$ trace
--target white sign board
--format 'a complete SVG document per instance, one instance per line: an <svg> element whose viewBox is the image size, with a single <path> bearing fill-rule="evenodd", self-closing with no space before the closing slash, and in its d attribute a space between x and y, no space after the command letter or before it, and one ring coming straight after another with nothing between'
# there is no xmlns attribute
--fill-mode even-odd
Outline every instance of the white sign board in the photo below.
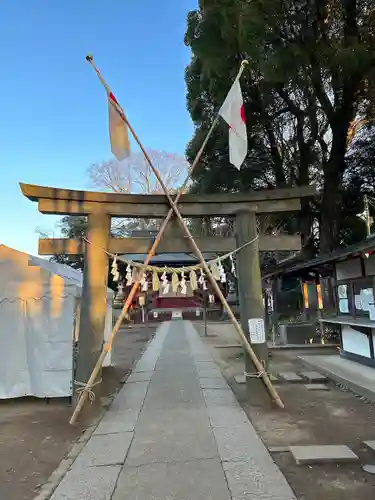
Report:
<svg viewBox="0 0 375 500"><path fill-rule="evenodd" d="M158 318L158 312L156 311L153 312L153 317L156 318Z"/></svg>
<svg viewBox="0 0 375 500"><path fill-rule="evenodd" d="M196 316L199 317L200 315L200 311L198 308L196 311Z"/></svg>
<svg viewBox="0 0 375 500"><path fill-rule="evenodd" d="M266 342L265 335L265 331L264 322L263 318L253 318L248 320L250 339L250 343L253 344L259 344L264 343Z"/></svg>
<svg viewBox="0 0 375 500"><path fill-rule="evenodd" d="M174 310L173 312L172 310L172 318L182 318L182 311L178 310Z"/></svg>

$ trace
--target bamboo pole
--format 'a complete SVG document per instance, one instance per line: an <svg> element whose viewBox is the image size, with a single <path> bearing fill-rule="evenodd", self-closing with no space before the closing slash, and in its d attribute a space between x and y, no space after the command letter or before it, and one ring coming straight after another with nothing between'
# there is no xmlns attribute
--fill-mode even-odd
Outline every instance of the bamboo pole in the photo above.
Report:
<svg viewBox="0 0 375 500"><path fill-rule="evenodd" d="M88 397L90 387L92 387L95 382L105 358L107 354L111 349L113 341L129 309L140 283L142 274L142 270L140 270L129 294L126 300L122 310L114 326L110 337L107 341L90 377L84 389L81 393L70 421L70 425L75 423ZM195 169L211 135L217 124L219 119L219 114L217 114L192 164L188 175L177 193L175 201L178 202L186 187L191 175ZM159 232L154 241L148 253L144 262L144 266L148 265L155 254L165 230L173 214L173 208L171 208L161 226ZM110 89L102 77L92 58L89 54L86 59L94 68L101 82L109 95ZM117 103L115 102L118 111L123 118L125 123L128 124L128 122L123 111ZM244 68L243 63L237 78L240 76Z"/></svg>
<svg viewBox="0 0 375 500"><path fill-rule="evenodd" d="M171 207L145 260L144 266L148 265L155 252L167 225L174 212L181 224L184 231L191 242L195 252L199 259L201 264L223 305L226 309L244 346L263 380L271 396L279 407L283 408L284 406L262 365L256 356L243 331L209 269L202 254L197 246L176 205L183 192L189 180L219 119L219 113L216 117L208 132L204 141L194 160L189 173L183 184L180 188L174 201L173 200L157 170L154 166L150 158L137 135L126 117L124 112L118 103L116 102L117 109L135 139L161 186L171 206ZM70 420L70 424L74 424L88 396L90 388L94 383L107 353L111 348L114 338L117 333L122 321L128 310L139 285L142 273L140 272L125 303L121 313L112 331L110 338L105 345L96 365L86 385L81 394L76 407ZM104 80L95 64L92 56L85 57L95 70L108 95L110 94L110 89ZM235 79L239 79L248 61L243 61Z"/></svg>

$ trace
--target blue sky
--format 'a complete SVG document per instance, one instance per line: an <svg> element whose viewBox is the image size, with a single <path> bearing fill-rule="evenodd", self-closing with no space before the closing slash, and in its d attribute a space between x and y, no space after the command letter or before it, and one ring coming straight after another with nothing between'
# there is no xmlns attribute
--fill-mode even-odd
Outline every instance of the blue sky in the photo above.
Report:
<svg viewBox="0 0 375 500"><path fill-rule="evenodd" d="M0 55L1 67L0 90L0 243L37 255L37 240L36 227L58 232L55 227L56 217L39 214L36 205L22 196L18 183L22 182L75 189L92 189L86 171L90 164L111 158L109 147L107 107L105 94L94 72L84 58L90 51L117 98L126 110L130 121L146 147L183 155L186 144L192 136L193 128L186 107L184 71L191 54L183 43L187 12L197 7L197 0L2 0L0 10Z"/></svg>

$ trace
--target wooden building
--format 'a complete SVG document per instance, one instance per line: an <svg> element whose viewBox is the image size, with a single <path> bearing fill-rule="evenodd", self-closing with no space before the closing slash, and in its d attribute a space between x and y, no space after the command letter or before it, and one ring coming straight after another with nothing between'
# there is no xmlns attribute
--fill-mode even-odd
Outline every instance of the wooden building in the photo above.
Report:
<svg viewBox="0 0 375 500"><path fill-rule="evenodd" d="M360 243L346 247L338 248L330 254L319 256L309 261L296 263L287 263L264 275L264 279L272 280L274 284L280 280L293 279L300 280L303 291L306 283L314 283L321 292L322 307L320 321L323 326L335 326L339 327L341 348L340 355L375 368L375 357L374 353L375 339L375 302L374 298L375 278L375 237L370 237Z"/></svg>

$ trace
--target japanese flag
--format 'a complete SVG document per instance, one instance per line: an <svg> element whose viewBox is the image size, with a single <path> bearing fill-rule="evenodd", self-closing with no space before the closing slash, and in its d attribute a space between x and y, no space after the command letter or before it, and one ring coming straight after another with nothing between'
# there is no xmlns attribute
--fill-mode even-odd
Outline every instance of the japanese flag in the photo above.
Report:
<svg viewBox="0 0 375 500"><path fill-rule="evenodd" d="M109 120L109 130L111 149L112 152L119 162L128 157L130 153L130 145L128 135L128 128L123 118L117 101L111 91L108 94Z"/></svg>
<svg viewBox="0 0 375 500"><path fill-rule="evenodd" d="M231 164L233 164L239 170L246 157L248 148L247 138L247 134L245 118L243 100L239 79L237 78L233 84L222 106L219 111L220 116L226 121L229 126L229 159Z"/></svg>

